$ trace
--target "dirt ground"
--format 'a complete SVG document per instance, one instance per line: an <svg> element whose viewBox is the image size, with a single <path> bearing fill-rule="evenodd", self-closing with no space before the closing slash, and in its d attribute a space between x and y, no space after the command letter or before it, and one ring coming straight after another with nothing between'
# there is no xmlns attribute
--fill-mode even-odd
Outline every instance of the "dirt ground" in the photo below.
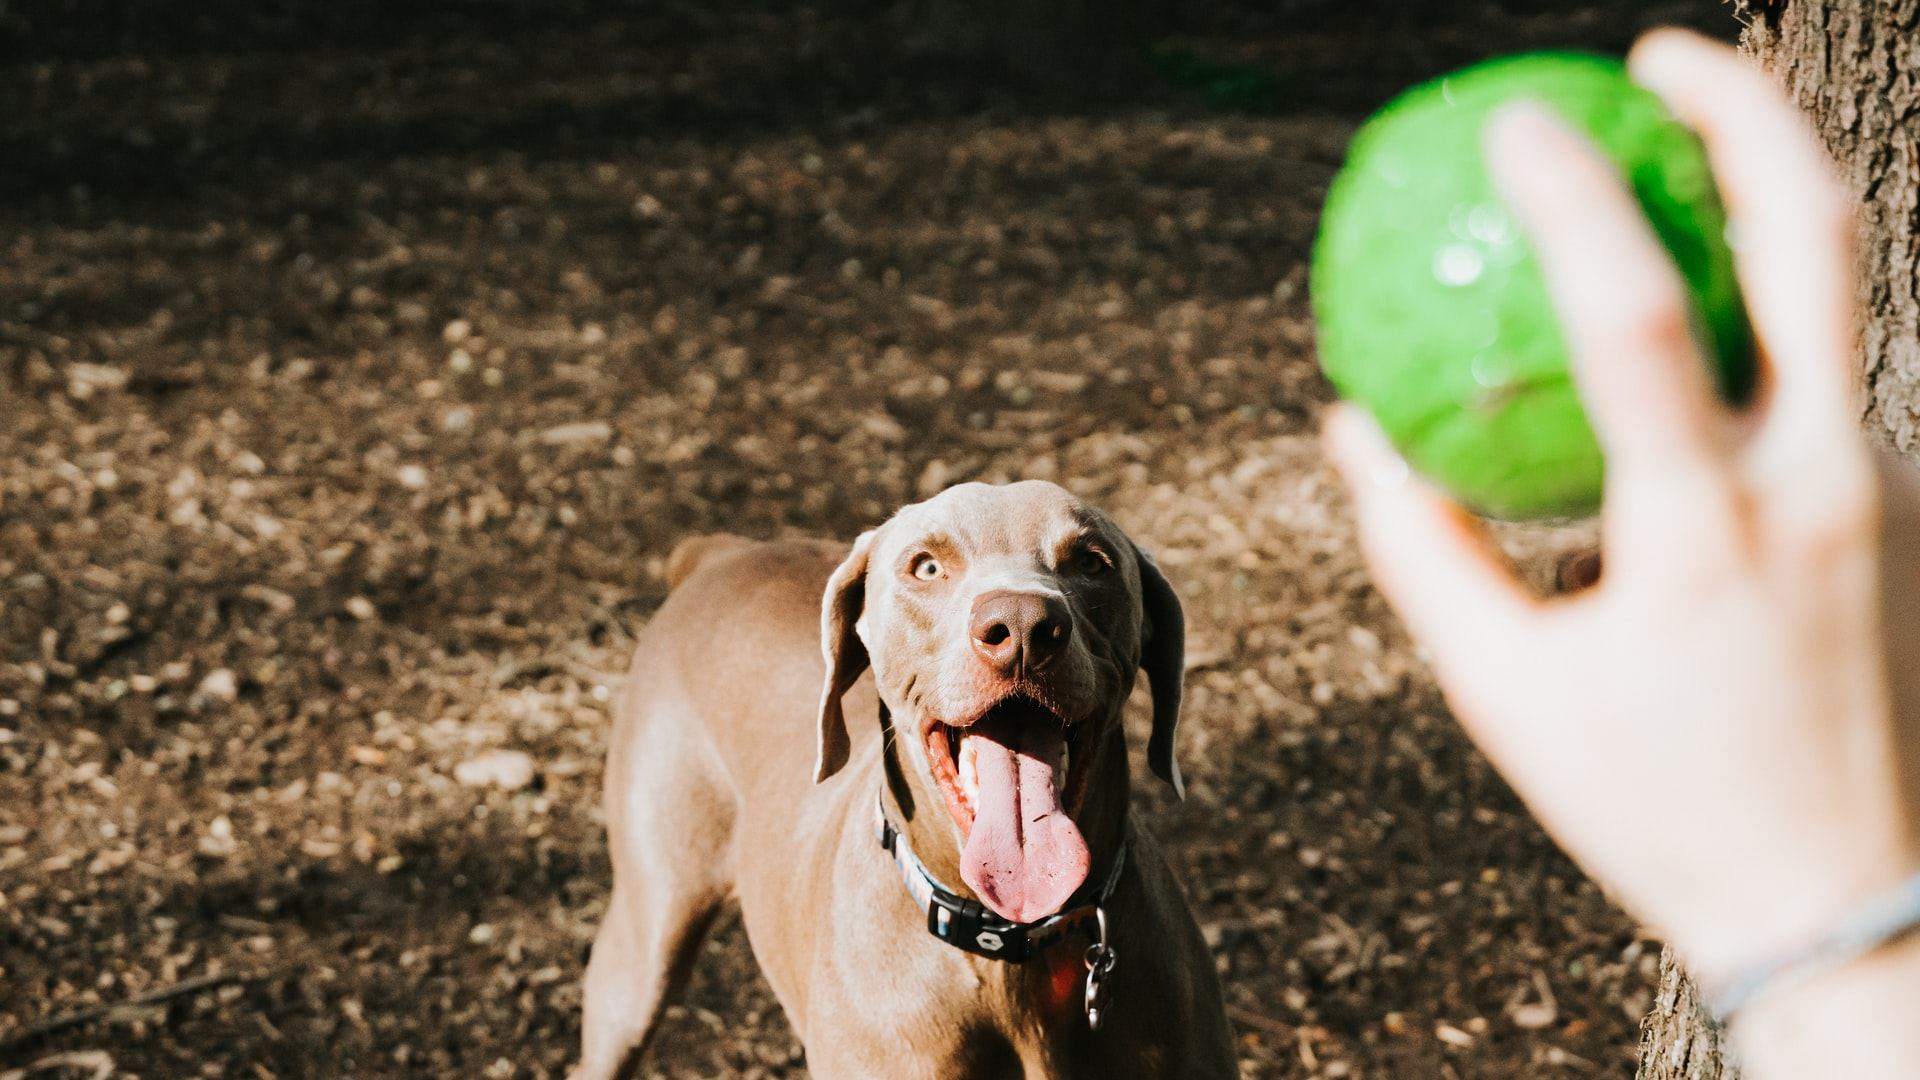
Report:
<svg viewBox="0 0 1920 1080"><path fill-rule="evenodd" d="M1427 5L1357 14L1331 2L1219 13L1187 27L1191 47L1278 73L1286 105L1260 115L1226 113L1171 85L1087 102L1035 96L967 65L901 54L867 4L442 5L148 26L135 18L60 28L0 74L0 738L0 1076L559 1076L578 1038L578 975L609 886L597 797L608 700L674 539L698 530L849 535L897 505L964 478L1050 477L1101 503L1156 552L1186 599L1193 631L1183 805L1142 783L1136 805L1169 845L1223 972L1247 1077L1626 1076L1658 950L1556 851L1462 736L1356 560L1344 509L1312 436L1328 392L1314 366L1303 266L1322 190L1358 117L1407 81L1481 55L1550 43L1619 48L1640 25L1683 19L1731 32L1721 6L1683 5ZM653 1076L801 1077L805 1064L737 929L714 936L649 1065Z"/></svg>

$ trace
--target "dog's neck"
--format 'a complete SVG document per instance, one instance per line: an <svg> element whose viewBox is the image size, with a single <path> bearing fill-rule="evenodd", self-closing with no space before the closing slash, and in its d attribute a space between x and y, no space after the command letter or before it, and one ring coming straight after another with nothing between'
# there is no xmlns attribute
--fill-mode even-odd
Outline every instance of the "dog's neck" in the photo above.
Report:
<svg viewBox="0 0 1920 1080"><path fill-rule="evenodd" d="M883 755L883 801L887 814L896 822L924 867L947 887L970 898L978 899L961 878L961 854L954 824L943 798L927 775L903 763L894 745L900 733L895 731ZM1089 881L1101 881L1117 856L1125 837L1130 791L1130 771L1121 721L1117 715L1106 724L1102 733L1089 739L1091 758L1082 804L1072 816L1090 853Z"/></svg>

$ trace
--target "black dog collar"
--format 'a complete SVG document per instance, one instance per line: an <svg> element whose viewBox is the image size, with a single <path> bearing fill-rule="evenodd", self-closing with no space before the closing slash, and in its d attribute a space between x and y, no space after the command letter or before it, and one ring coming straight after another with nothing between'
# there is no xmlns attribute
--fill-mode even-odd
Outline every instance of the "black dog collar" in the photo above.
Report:
<svg viewBox="0 0 1920 1080"><path fill-rule="evenodd" d="M1126 845L1124 839L1117 849L1109 872L1094 891L1083 885L1058 913L1033 922L1021 923L1006 921L979 903L959 895L936 879L913 853L904 835L889 822L883 803L876 802L878 840L898 864L904 884L918 907L927 913L927 932L949 945L975 955L1012 962L1026 962L1079 929L1099 948L1106 952L1104 907L1116 886L1125 863Z"/></svg>

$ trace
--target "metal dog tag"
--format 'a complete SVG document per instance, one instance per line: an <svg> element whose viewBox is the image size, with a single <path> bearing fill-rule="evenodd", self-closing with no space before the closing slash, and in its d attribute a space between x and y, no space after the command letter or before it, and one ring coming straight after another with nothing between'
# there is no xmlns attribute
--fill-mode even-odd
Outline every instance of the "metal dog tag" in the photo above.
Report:
<svg viewBox="0 0 1920 1080"><path fill-rule="evenodd" d="M1083 960L1087 970L1084 998L1085 1013L1090 1030L1098 1030L1102 1021L1106 983L1117 963L1117 952L1107 942L1107 927L1104 909L1096 909L1098 938L1088 949Z"/></svg>

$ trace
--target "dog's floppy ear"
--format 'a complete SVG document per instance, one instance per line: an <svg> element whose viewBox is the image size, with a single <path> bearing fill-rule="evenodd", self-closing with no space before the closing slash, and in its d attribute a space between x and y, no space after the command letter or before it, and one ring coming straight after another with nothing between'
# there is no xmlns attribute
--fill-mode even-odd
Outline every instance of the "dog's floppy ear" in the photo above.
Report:
<svg viewBox="0 0 1920 1080"><path fill-rule="evenodd" d="M1184 798L1184 787L1175 753L1175 738L1183 690L1185 630L1183 609L1176 593L1148 553L1136 547L1145 618L1140 663L1148 678L1152 707L1152 721L1146 757L1151 770L1174 789L1176 797Z"/></svg>
<svg viewBox="0 0 1920 1080"><path fill-rule="evenodd" d="M815 783L823 781L834 775L848 762L850 741L842 706L842 697L869 665L869 655L855 628L863 610L869 554L877 530L868 530L857 539L848 555L830 576L823 595L821 615L821 643L826 669L818 717Z"/></svg>

